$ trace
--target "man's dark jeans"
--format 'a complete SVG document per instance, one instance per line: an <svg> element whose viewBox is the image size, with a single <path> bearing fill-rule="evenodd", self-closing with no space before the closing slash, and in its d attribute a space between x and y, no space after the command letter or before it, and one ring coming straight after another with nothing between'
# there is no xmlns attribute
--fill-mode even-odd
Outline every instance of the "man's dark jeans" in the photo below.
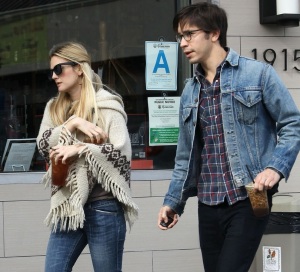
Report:
<svg viewBox="0 0 300 272"><path fill-rule="evenodd" d="M230 206L226 202L216 206L209 206L199 202L198 207L199 229L200 244L204 266L206 272L248 272L254 258L264 232L267 225L269 216L261 217L254 217L249 199L247 199ZM269 206L272 206L269 199Z"/></svg>

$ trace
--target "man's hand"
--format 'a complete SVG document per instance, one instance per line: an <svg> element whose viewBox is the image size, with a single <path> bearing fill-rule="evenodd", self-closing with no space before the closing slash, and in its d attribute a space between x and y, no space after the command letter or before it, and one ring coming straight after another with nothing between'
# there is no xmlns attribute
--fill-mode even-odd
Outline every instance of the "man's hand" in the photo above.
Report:
<svg viewBox="0 0 300 272"><path fill-rule="evenodd" d="M256 176L254 180L255 184L254 183L254 188L257 190L262 191L265 189L271 189L274 185L278 183L281 177L280 176L277 172L269 168L267 168Z"/></svg>
<svg viewBox="0 0 300 272"><path fill-rule="evenodd" d="M178 221L178 214L175 213L171 208L167 206L163 206L160 210L158 216L158 226L161 230L165 230L170 229L174 226L175 226ZM169 224L168 225L168 221L171 221L170 220L174 220ZM164 222L166 225L164 226L160 223Z"/></svg>

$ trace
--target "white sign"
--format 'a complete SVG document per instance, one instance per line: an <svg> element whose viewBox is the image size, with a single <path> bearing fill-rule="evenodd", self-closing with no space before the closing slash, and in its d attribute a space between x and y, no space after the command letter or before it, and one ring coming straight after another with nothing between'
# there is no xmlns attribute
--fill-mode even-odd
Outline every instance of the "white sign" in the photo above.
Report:
<svg viewBox="0 0 300 272"><path fill-rule="evenodd" d="M275 247L267 246L263 246L263 272L281 272L281 247Z"/></svg>
<svg viewBox="0 0 300 272"><path fill-rule="evenodd" d="M5 172L10 171L29 171L32 159L35 151L36 145L36 139L34 138L28 138L26 139L7 139L6 147L5 148L2 159L2 167L4 163L3 171Z"/></svg>
<svg viewBox="0 0 300 272"><path fill-rule="evenodd" d="M162 90L177 91L177 78L178 56L178 42L157 42L145 41L146 65L146 90Z"/></svg>
<svg viewBox="0 0 300 272"><path fill-rule="evenodd" d="M179 109L180 97L148 97L149 119L149 146L168 145L177 145L179 132Z"/></svg>

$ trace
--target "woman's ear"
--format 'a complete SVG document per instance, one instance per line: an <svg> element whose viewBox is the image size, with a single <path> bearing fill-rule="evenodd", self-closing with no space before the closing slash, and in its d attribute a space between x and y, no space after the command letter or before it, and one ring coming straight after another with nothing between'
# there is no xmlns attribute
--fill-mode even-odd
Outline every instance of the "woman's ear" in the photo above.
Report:
<svg viewBox="0 0 300 272"><path fill-rule="evenodd" d="M82 76L83 72L81 66L79 65L75 67L75 70L78 76Z"/></svg>

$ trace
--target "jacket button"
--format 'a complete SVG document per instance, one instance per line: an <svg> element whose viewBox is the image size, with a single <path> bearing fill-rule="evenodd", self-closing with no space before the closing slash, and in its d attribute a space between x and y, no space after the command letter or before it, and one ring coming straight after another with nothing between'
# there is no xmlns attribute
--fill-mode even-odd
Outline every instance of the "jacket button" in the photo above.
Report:
<svg viewBox="0 0 300 272"><path fill-rule="evenodd" d="M196 122L193 122L193 125L196 126Z"/></svg>
<svg viewBox="0 0 300 272"><path fill-rule="evenodd" d="M197 97L194 101L196 104L198 102L198 98Z"/></svg>

